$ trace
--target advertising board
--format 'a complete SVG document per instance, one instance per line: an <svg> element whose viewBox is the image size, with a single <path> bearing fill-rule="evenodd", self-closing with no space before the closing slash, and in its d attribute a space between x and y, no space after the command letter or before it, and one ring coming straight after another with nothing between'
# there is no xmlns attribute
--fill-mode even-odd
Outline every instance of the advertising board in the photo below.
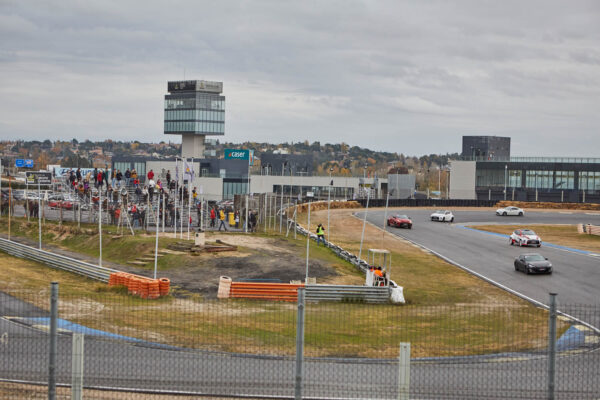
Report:
<svg viewBox="0 0 600 400"><path fill-rule="evenodd" d="M30 184L36 184L45 185L51 185L52 183L52 173L50 172L45 172L41 171L39 172L26 172L27 183Z"/></svg>

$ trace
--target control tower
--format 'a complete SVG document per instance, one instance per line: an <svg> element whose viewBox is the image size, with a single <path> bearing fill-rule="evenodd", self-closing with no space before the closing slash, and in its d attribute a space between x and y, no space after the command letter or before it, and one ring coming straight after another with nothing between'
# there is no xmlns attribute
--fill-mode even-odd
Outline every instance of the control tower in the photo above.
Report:
<svg viewBox="0 0 600 400"><path fill-rule="evenodd" d="M223 88L223 83L203 80L187 80L183 81L168 81L168 88L169 94L165 95L164 112L164 134L182 135L182 158L194 158L198 159L205 158L205 135L224 135L225 117L225 97L221 95Z"/></svg>

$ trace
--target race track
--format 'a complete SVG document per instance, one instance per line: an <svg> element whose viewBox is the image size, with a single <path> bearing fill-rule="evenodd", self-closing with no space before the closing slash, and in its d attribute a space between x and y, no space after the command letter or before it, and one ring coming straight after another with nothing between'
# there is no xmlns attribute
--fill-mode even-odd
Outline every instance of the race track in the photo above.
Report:
<svg viewBox="0 0 600 400"><path fill-rule="evenodd" d="M561 304L597 304L599 300L600 286L600 255L560 247L544 241L541 248L510 246L508 242L508 236L488 233L465 227L469 225L486 224L495 224L518 225L535 229L535 224L568 224L587 223L600 225L600 212L535 212L527 211L524 217L499 217L489 209L478 211L454 211L455 219L453 223L432 222L429 217L433 210L417 209L388 209L388 216L395 213L406 214L413 218L413 226L412 230L384 227L389 232L423 246L456 263L543 304L548 304L550 291L558 294L557 301ZM528 275L514 270L513 261L520 253L538 252L548 258L553 263L554 271L551 275ZM368 210L367 221L382 229L384 224L384 209ZM355 214L359 218L364 218L364 212L359 212Z"/></svg>

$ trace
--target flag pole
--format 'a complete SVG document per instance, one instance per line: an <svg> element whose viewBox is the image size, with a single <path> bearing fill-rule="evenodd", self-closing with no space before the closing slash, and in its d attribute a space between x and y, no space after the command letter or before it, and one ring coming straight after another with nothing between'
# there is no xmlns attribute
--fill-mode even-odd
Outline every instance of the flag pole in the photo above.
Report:
<svg viewBox="0 0 600 400"><path fill-rule="evenodd" d="M192 187L191 184L193 181L194 176L193 171L193 164L194 160L192 157L191 161L191 165L188 183L188 217L187 222L188 220L187 233L187 240L190 240L190 235L191 215L191 192L190 188Z"/></svg>

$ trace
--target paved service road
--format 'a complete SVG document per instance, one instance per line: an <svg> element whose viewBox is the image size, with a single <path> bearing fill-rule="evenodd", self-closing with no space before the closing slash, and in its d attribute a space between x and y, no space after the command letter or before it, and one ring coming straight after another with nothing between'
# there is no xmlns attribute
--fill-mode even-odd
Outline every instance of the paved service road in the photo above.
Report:
<svg viewBox="0 0 600 400"><path fill-rule="evenodd" d="M565 224L588 223L600 225L600 212L533 212L527 211L523 217L497 217L493 211L488 209L480 211L454 211L455 219L454 223L432 222L429 217L433 210L415 209L389 209L388 214L397 213L407 214L413 218L413 228L409 230L386 227L387 231L426 247L471 270L537 301L547 305L550 291L557 293L558 304L598 304L600 289L600 257L553 247L551 243L544 242L541 248L510 246L507 236L491 234L463 227L465 225L488 224L508 224L535 228L534 224ZM555 271L550 275L528 275L514 270L514 258L524 252L538 252L551 260ZM367 220L377 226L383 228L384 210L378 209L368 212ZM356 217L363 218L365 212L358 212Z"/></svg>

